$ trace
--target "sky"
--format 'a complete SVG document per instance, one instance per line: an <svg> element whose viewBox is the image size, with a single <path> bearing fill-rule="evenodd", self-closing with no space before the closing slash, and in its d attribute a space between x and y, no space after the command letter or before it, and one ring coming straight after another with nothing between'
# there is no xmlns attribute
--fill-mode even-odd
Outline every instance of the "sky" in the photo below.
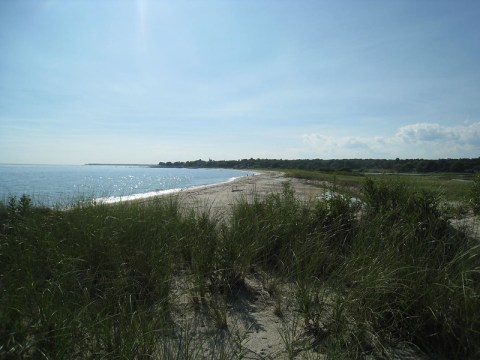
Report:
<svg viewBox="0 0 480 360"><path fill-rule="evenodd" d="M217 160L252 158L300 159L305 158L472 158L480 155L480 1L406 0L220 0L216 1L106 0L0 0L0 163L57 164L110 163L132 163L153 164L160 161Z"/></svg>

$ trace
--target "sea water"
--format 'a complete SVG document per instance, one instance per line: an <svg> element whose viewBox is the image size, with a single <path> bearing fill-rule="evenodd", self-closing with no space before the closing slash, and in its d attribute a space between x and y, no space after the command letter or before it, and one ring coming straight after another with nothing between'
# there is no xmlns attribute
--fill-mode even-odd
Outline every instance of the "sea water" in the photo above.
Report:
<svg viewBox="0 0 480 360"><path fill-rule="evenodd" d="M12 196L20 197L24 194L30 196L35 204L45 206L65 206L81 201L89 201L93 200L108 203L126 200L143 198L173 192L192 187L210 185L230 181L235 178L251 174L245 171L221 169L192 169L160 168L145 166L84 165L0 165L0 201L6 202Z"/></svg>

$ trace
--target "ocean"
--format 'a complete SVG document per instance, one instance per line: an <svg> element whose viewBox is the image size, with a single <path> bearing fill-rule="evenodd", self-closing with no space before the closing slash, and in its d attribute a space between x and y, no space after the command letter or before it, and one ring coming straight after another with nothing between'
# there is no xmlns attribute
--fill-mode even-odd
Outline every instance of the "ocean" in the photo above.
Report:
<svg viewBox="0 0 480 360"><path fill-rule="evenodd" d="M171 193L188 188L226 182L252 173L246 171L222 169L181 169L159 168L146 166L106 165L0 165L0 201L7 202L10 197L14 196L19 197L24 194L29 195L35 205L46 206L68 206L81 201L95 201L108 203L149 197L167 193Z"/></svg>

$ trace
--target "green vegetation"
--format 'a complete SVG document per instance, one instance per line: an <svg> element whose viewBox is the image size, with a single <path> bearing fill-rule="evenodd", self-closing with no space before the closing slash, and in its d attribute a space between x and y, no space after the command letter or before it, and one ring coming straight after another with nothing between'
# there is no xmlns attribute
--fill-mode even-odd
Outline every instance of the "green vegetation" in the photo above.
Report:
<svg viewBox="0 0 480 360"><path fill-rule="evenodd" d="M113 205L79 206L67 211L32 208L27 196L0 206L0 358L97 358L130 359L150 358L199 359L203 358L226 359L243 358L242 335L228 319L228 310L240 293L247 291L246 278L258 274L268 274L272 280L266 289L278 300L277 316L284 316L282 300L278 295L284 283L290 285L291 293L286 294L296 315L285 327L281 334L287 356L292 358L302 349L310 348L331 358L387 357L400 344L410 344L431 357L476 358L480 357L480 248L478 242L449 227L436 194L395 179L358 177L362 182L360 195L365 204L352 203L347 197L336 195L324 201L301 203L286 182L282 193L241 201L233 206L228 220L217 219L214 214L186 209L178 198L163 198L144 203L131 202ZM211 333L200 339L191 334L201 330L192 322L180 323L178 319L179 283L185 284L188 301L196 311L208 317L224 341L208 343L217 336ZM207 355L205 345L214 351Z"/></svg>
<svg viewBox="0 0 480 360"><path fill-rule="evenodd" d="M471 195L471 205L474 213L478 215L479 213L480 215L480 173L478 173L474 178L474 180L470 195Z"/></svg>
<svg viewBox="0 0 480 360"><path fill-rule="evenodd" d="M358 171L362 172L371 170L378 171L417 173L438 172L465 173L471 173L480 171L480 158L464 159L440 159L436 160L416 159L398 159L393 160L383 159L298 159L294 160L272 159L252 159L232 160L200 160L181 162L160 162L157 166L164 167L172 167L177 168L181 167L194 168L227 168L250 169L291 169L317 171Z"/></svg>
<svg viewBox="0 0 480 360"><path fill-rule="evenodd" d="M360 194L362 185L366 178L404 182L415 191L433 191L439 194L444 201L465 201L471 197L471 192L473 176L469 174L433 173L418 175L413 175L396 173L384 174L373 174L344 171L327 172L321 171L313 171L293 169L283 170L288 177L325 182L334 183L344 191L353 194Z"/></svg>

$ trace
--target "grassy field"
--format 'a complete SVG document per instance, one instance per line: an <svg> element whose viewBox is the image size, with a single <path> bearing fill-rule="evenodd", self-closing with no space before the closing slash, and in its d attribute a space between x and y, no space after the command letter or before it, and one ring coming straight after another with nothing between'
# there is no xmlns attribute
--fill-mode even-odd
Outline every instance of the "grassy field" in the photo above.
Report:
<svg viewBox="0 0 480 360"><path fill-rule="evenodd" d="M282 317L287 298L297 319L284 328L286 358L300 358L307 347L319 358L345 359L360 358L386 358L398 344L409 344L421 354L434 358L478 358L480 354L480 247L478 242L451 228L435 194L416 190L436 186L412 176L414 184L389 177L359 176L340 174L334 178L342 186L355 186L366 205L354 204L342 196L335 196L322 202L304 203L298 201L287 183L281 193L234 204L229 220L221 221L208 212L191 212L175 197L158 199L145 203L121 203L113 205L77 206L68 211L33 208L27 198L14 199L0 207L0 357L6 359L28 358L49 359L77 358L140 359L232 359L244 357L240 336L227 320L228 309L246 287L246 278L261 273L270 276L269 293L280 293L283 284L290 284L290 293L278 297L277 316ZM197 312L212 319L216 333L228 334L228 341L208 352L192 341L191 331L198 333L200 328L179 326L176 315L179 282L185 284L187 300ZM305 341L293 341L294 327ZM447 198L458 196L445 190Z"/></svg>
<svg viewBox="0 0 480 360"><path fill-rule="evenodd" d="M415 190L433 191L438 193L444 201L463 201L468 198L473 182L473 174L467 174L438 173L418 174L410 174L396 173L382 174L378 172L363 173L355 172L329 172L298 170L293 169L284 171L286 176L311 180L333 182L348 192L360 193L363 184L366 178L390 179L392 181L401 181L406 183Z"/></svg>

